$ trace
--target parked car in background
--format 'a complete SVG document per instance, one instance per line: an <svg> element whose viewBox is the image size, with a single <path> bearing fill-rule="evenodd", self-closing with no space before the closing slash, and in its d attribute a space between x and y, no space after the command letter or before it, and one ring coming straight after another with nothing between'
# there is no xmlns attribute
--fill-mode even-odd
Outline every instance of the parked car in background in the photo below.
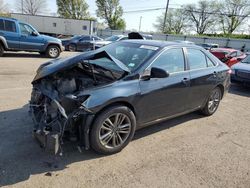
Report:
<svg viewBox="0 0 250 188"><path fill-rule="evenodd" d="M98 41L96 44L96 48L99 48L103 46L107 45L111 43L120 41L130 39L137 39L148 40L152 40L152 35L141 34L137 32L132 32L127 35L113 35L109 37L102 41Z"/></svg>
<svg viewBox="0 0 250 188"><path fill-rule="evenodd" d="M95 44L104 40L99 37L90 35L78 35L76 36L71 37L73 38L62 39L62 43L65 48L65 50L70 51L86 51L93 50L95 48Z"/></svg>
<svg viewBox="0 0 250 188"><path fill-rule="evenodd" d="M247 55L247 57L238 63L233 65L231 68L231 81L234 82L238 82L248 85L250 85L250 55Z"/></svg>
<svg viewBox="0 0 250 188"><path fill-rule="evenodd" d="M237 63L246 57L246 54L238 50L230 48L214 48L209 51L224 63L228 66L230 67L235 64Z"/></svg>
<svg viewBox="0 0 250 188"><path fill-rule="evenodd" d="M56 38L44 35L39 34L39 32L34 28L30 25L26 23L18 21L18 20L11 18L0 17L0 56L2 56L3 55L5 51L21 51L38 52L43 55L45 55L50 58L57 58L64 49L60 40Z"/></svg>
<svg viewBox="0 0 250 188"><path fill-rule="evenodd" d="M207 50L209 50L213 48L219 48L219 45L218 44L210 43L204 43L202 44L197 44L200 46L206 49Z"/></svg>
<svg viewBox="0 0 250 188"><path fill-rule="evenodd" d="M55 154L59 151L60 143L66 136L78 139L80 145L86 149L92 147L95 151L106 154L112 154L121 151L132 139L136 129L168 119L199 110L205 115L209 116L215 113L223 96L228 90L230 82L229 68L210 53L199 46L180 43L148 40L126 40L113 43L93 51L79 54L69 58L49 62L40 66L32 83L33 87L30 106L34 122L34 135L40 142L43 147L51 147Z"/></svg>

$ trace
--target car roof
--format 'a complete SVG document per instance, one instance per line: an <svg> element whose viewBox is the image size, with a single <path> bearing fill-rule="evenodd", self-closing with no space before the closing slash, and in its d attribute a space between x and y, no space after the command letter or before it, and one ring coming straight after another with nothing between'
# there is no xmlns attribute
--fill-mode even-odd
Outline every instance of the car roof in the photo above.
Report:
<svg viewBox="0 0 250 188"><path fill-rule="evenodd" d="M17 19L9 17L1 17L0 15L0 19L8 20L15 21L19 21Z"/></svg>
<svg viewBox="0 0 250 188"><path fill-rule="evenodd" d="M124 42L136 43L138 44L145 45L149 45L158 47L163 48L168 46L172 46L187 47L194 47L194 46L200 49L204 49L196 45L192 44L180 43L181 42L168 41L152 40L143 40L139 39L141 40L135 39L130 39L128 40L124 40Z"/></svg>

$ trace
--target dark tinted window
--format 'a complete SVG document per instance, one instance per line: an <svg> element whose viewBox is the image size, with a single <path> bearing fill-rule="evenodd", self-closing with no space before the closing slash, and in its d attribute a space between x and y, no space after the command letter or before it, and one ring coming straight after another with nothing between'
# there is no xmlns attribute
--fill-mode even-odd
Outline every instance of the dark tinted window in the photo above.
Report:
<svg viewBox="0 0 250 188"><path fill-rule="evenodd" d="M0 19L0 30L4 30L4 23L2 19Z"/></svg>
<svg viewBox="0 0 250 188"><path fill-rule="evenodd" d="M178 48L174 49L170 49L162 53L155 61L152 65L152 67L156 67L161 68L171 73L177 72L184 71L184 58L182 49L177 49Z"/></svg>
<svg viewBox="0 0 250 188"><path fill-rule="evenodd" d="M195 49L187 49L187 56L190 69L191 70L203 68L206 68L207 66L206 55L205 57L204 53L199 50Z"/></svg>
<svg viewBox="0 0 250 188"><path fill-rule="evenodd" d="M8 31L12 32L16 32L16 27L14 22L13 21L5 20L5 30Z"/></svg>
<svg viewBox="0 0 250 188"><path fill-rule="evenodd" d="M90 36L85 36L81 38L80 41L90 41Z"/></svg>

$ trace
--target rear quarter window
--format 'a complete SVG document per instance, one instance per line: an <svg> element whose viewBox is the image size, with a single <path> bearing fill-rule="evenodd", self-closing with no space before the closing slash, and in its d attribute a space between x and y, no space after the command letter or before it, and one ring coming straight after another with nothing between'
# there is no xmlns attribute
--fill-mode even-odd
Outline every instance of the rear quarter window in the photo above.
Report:
<svg viewBox="0 0 250 188"><path fill-rule="evenodd" d="M16 32L16 27L15 22L7 20L5 20L5 31L14 32Z"/></svg>
<svg viewBox="0 0 250 188"><path fill-rule="evenodd" d="M4 30L4 23L2 19L0 19L0 30Z"/></svg>

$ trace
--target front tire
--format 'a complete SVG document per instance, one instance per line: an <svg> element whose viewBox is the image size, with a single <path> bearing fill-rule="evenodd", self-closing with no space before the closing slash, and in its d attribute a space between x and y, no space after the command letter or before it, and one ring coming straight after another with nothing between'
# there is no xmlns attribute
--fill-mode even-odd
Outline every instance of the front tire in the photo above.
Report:
<svg viewBox="0 0 250 188"><path fill-rule="evenodd" d="M209 95L208 99L204 107L201 111L203 115L209 116L215 113L218 108L220 101L222 97L222 92L220 88L219 87L215 87L217 88L213 89Z"/></svg>
<svg viewBox="0 0 250 188"><path fill-rule="evenodd" d="M114 106L105 110L99 114L95 120L92 128L90 134L90 138L91 146L96 152L104 154L113 154L118 152L122 150L133 138L136 126L136 119L134 114L128 107L124 106Z"/></svg>
<svg viewBox="0 0 250 188"><path fill-rule="evenodd" d="M2 45L0 43L0 57L2 57L4 53L4 49Z"/></svg>
<svg viewBox="0 0 250 188"><path fill-rule="evenodd" d="M61 51L60 50L58 46L55 45L51 45L47 48L46 52L46 56L50 58L55 58L59 57Z"/></svg>
<svg viewBox="0 0 250 188"><path fill-rule="evenodd" d="M77 48L75 44L69 44L68 48L70 52L74 52L77 51Z"/></svg>

